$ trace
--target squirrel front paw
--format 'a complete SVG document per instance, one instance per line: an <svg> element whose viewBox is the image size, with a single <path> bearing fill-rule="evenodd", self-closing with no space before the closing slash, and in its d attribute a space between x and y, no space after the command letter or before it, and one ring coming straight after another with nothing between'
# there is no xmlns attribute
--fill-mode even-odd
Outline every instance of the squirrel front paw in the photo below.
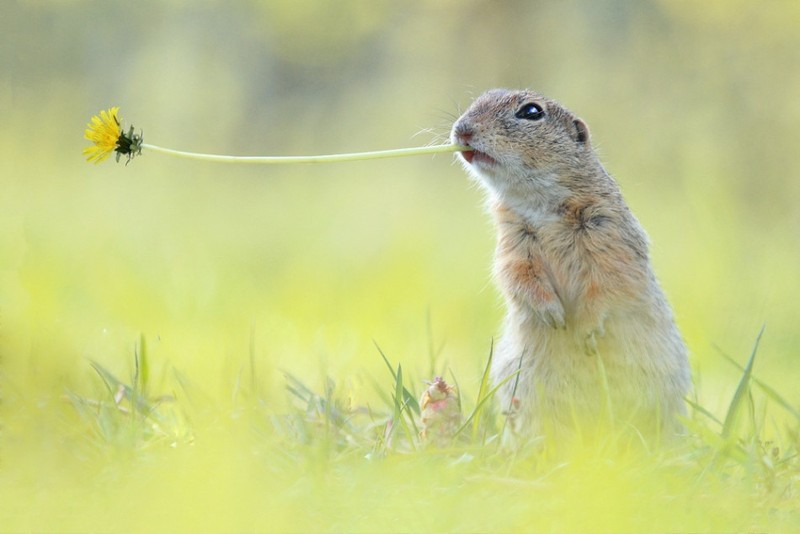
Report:
<svg viewBox="0 0 800 534"><path fill-rule="evenodd" d="M562 304L557 298L542 304L535 309L540 319L548 326L555 329L563 329L566 327L565 312Z"/></svg>
<svg viewBox="0 0 800 534"><path fill-rule="evenodd" d="M588 334L586 334L583 341L584 343L584 349L587 355L594 356L598 354L597 340L605 335L605 331L602 325L601 325L596 328L591 330Z"/></svg>
<svg viewBox="0 0 800 534"><path fill-rule="evenodd" d="M566 327L565 310L540 257L518 261L512 260L501 262L497 270L497 274L508 297L522 306L530 308L533 312L544 324L556 329L562 329Z"/></svg>

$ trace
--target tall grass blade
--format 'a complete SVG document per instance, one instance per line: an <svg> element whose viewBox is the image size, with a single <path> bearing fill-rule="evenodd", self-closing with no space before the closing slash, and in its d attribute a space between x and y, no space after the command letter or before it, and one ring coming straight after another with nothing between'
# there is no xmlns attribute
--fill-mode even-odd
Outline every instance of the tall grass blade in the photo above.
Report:
<svg viewBox="0 0 800 534"><path fill-rule="evenodd" d="M416 415L420 415L421 412L419 404L415 397L403 385L403 394L404 402L413 410ZM378 342L373 341L374 344L387 366L397 384L398 381L398 376L388 359L377 343Z"/></svg>
<svg viewBox="0 0 800 534"><path fill-rule="evenodd" d="M689 399L684 399L694 410L701 414L705 416L722 427L724 423L721 421L712 413L699 404Z"/></svg>
<svg viewBox="0 0 800 534"><path fill-rule="evenodd" d="M734 427L743 403L746 400L749 389L753 366L760 341L765 328L765 324L761 329L757 337L751 354L730 404L724 421L721 435L725 440L729 439Z"/></svg>
<svg viewBox="0 0 800 534"><path fill-rule="evenodd" d="M477 435L483 409L484 401L487 397L487 392L490 388L490 372L493 359L494 339L492 339L490 346L490 350L486 365L483 372L478 393L478 402L470 417L472 420L472 434L473 440Z"/></svg>
<svg viewBox="0 0 800 534"><path fill-rule="evenodd" d="M394 409L393 418L396 423L399 423L402 413L403 408L401 399L403 398L405 389L403 385L403 377L402 368L399 363L395 375Z"/></svg>
<svg viewBox="0 0 800 534"><path fill-rule="evenodd" d="M135 411L147 417L154 414L156 406L148 401L144 396L138 393L135 389L118 379L110 372L96 362L90 361L91 365L101 378L105 384L114 399L121 392L130 403Z"/></svg>
<svg viewBox="0 0 800 534"><path fill-rule="evenodd" d="M386 437L387 444L394 442L393 437L401 426L408 436L409 430L402 416L402 414L405 404L402 400L404 396L403 375L401 365L398 364L397 370L392 369L393 376L395 377L395 383L392 392L392 415L389 423L390 425Z"/></svg>
<svg viewBox="0 0 800 534"><path fill-rule="evenodd" d="M287 372L284 372L284 376L287 381L286 388L290 393L300 400L307 404L311 404L316 394L307 386L303 382L293 375Z"/></svg>
<svg viewBox="0 0 800 534"><path fill-rule="evenodd" d="M463 405L460 385L455 375L451 369L450 374L453 381L453 386L454 384L458 404L460 410Z"/></svg>
<svg viewBox="0 0 800 534"><path fill-rule="evenodd" d="M519 374L520 370L519 369L510 374L497 384L481 399L480 399L475 408L469 416L458 430L455 435L459 435L465 429L475 420L476 414L480 413L480 410L485 403L491 400L497 391L510 380Z"/></svg>
<svg viewBox="0 0 800 534"><path fill-rule="evenodd" d="M146 396L146 389L149 382L149 363L147 355L147 351L146 340L144 334L140 333L139 339L135 349L135 362L134 386L142 396Z"/></svg>
<svg viewBox="0 0 800 534"><path fill-rule="evenodd" d="M775 390L764 382L759 379L753 374L751 377L752 382L758 386L770 399L778 404L797 419L800 421L800 411L796 408ZM741 371L746 369L728 355L720 352L721 356Z"/></svg>
<svg viewBox="0 0 800 534"><path fill-rule="evenodd" d="M509 402L509 406L505 409L507 410L506 414L511 414L513 409L513 401L516 395L518 387L522 364L523 359L524 355L527 351L527 347L524 347L519 357L517 370L515 374L515 381L512 390L511 396ZM505 416L503 424L501 431L501 436L506 435L506 429L508 424L509 416ZM501 439L498 443L502 443Z"/></svg>

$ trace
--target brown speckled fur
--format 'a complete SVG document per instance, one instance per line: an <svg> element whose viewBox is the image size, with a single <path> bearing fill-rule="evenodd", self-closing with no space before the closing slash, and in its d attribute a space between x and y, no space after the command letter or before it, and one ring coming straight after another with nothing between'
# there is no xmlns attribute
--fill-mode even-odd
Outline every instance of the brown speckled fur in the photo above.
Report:
<svg viewBox="0 0 800 534"><path fill-rule="evenodd" d="M667 302L650 265L646 234L623 200L617 184L604 169L591 146L586 125L558 103L531 91L492 90L479 97L453 126L452 141L475 149L470 158L462 154L463 165L487 190L498 233L494 273L508 307L503 333L495 352L492 375L496 384L519 369L519 376L507 381L498 394L499 401L510 416L510 437L525 439L540 435L550 440L579 434L583 436L628 428L638 436L668 439L681 431L677 417L685 412L683 397L691 387L687 352ZM539 120L516 117L518 109L534 102L545 111Z"/></svg>

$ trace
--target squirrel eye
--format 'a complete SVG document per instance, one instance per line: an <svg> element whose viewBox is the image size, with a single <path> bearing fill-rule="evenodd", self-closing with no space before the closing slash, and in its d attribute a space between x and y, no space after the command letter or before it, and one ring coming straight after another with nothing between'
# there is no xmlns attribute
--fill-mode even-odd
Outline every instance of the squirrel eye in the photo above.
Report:
<svg viewBox="0 0 800 534"><path fill-rule="evenodd" d="M542 119L544 117L545 113L542 107L535 103L528 103L521 106L515 115L518 119L534 120L534 121Z"/></svg>

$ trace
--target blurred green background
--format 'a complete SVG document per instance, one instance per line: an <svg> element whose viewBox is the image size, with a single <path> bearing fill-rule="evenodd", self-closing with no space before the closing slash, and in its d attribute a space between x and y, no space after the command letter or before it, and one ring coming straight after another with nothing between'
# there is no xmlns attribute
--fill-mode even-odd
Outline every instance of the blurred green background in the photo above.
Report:
<svg viewBox="0 0 800 534"><path fill-rule="evenodd" d="M327 374L346 386L355 404L374 401L372 381L387 378L373 341L418 381L452 369L465 391L474 391L504 309L489 277L494 238L481 193L449 155L311 166L261 167L191 162L148 153L129 164L86 164L81 155L84 126L97 111L118 104L125 125L143 129L146 142L177 149L244 155L318 154L416 146L445 140L455 117L480 93L492 87L529 87L561 101L589 123L596 148L651 237L653 261L689 345L701 397L707 409L724 411L739 373L719 356L720 350L743 363L762 324L767 324L755 373L799 405L800 235L800 2L672 1L508 2L475 0L428 2L337 1L140 2L6 1L0 3L0 374L2 389L2 463L7 485L44 506L49 475L95 462L55 450L80 439L63 392L98 388L89 360L127 376L140 332L147 338L155 386L169 390L169 370L176 369L217 405L232 406L237 382L253 360L266 397L281 402L285 370L318 386ZM23 527L48 529L11 503L6 510ZM235 454L239 444L229 437L202 454ZM248 474L245 468L228 482L235 487ZM70 517L66 498L55 517Z"/></svg>

